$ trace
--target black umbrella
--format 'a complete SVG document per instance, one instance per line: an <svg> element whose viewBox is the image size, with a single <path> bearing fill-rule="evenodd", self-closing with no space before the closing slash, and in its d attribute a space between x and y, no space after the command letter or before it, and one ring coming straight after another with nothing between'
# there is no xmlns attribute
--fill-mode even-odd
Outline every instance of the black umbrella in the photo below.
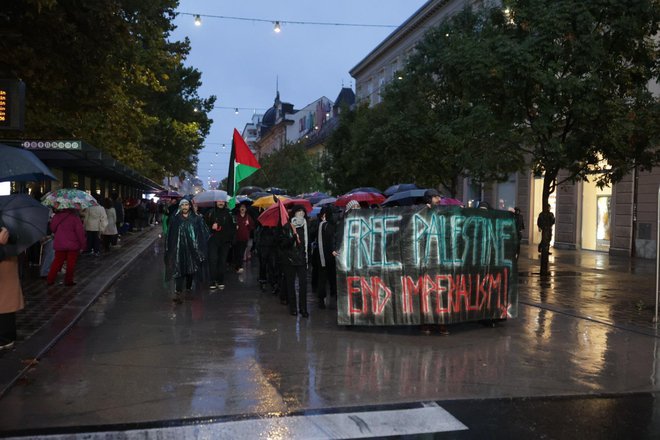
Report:
<svg viewBox="0 0 660 440"><path fill-rule="evenodd" d="M21 148L11 147L0 143L0 156L2 159L0 162L0 181L32 181L57 180L46 165L38 159L36 155L30 151Z"/></svg>
<svg viewBox="0 0 660 440"><path fill-rule="evenodd" d="M252 193L258 192L262 192L264 191L261 187L255 186L244 186L246 187L242 187L238 190L237 195L244 195L251 196Z"/></svg>
<svg viewBox="0 0 660 440"><path fill-rule="evenodd" d="M416 204L424 203L423 200L426 189L412 189L414 190L409 190L398 192L392 195L386 200L382 204L382 206L404 206Z"/></svg>
<svg viewBox="0 0 660 440"><path fill-rule="evenodd" d="M413 183L408 184L406 183L402 183L404 184L399 184L393 185L386 189L384 193L384 195L388 196L388 197L396 193L403 191L420 189L417 185Z"/></svg>
<svg viewBox="0 0 660 440"><path fill-rule="evenodd" d="M30 246L38 241L46 235L49 216L49 209L38 201L27 195L23 194L15 194L7 196L0 196L0 223L9 230L10 236L16 239L9 242L5 247L5 251L7 255L18 255Z"/></svg>

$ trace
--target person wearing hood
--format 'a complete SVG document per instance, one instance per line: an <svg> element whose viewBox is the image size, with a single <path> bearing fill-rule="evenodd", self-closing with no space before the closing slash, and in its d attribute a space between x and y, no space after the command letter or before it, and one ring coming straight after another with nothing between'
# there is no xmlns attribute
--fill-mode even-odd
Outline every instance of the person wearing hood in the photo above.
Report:
<svg viewBox="0 0 660 440"><path fill-rule="evenodd" d="M7 254L5 246L16 242L17 236L10 231L0 219L0 350L7 350L12 349L17 338L16 317L16 313L24 308L24 300L19 273L19 264L17 256Z"/></svg>
<svg viewBox="0 0 660 440"><path fill-rule="evenodd" d="M440 194L437 190L433 189L429 189L425 191L424 196L424 203L430 208L440 205L442 198Z"/></svg>
<svg viewBox="0 0 660 440"><path fill-rule="evenodd" d="M247 206L244 202L239 205L239 211L236 215L235 219L236 225L236 239L233 248L233 256L234 268L238 274L244 271L243 266L244 258L248 243L250 239L250 235L255 226L255 221L247 211Z"/></svg>
<svg viewBox="0 0 660 440"><path fill-rule="evenodd" d="M201 218L193 213L190 202L186 199L182 199L179 203L179 212L171 219L166 244L165 254L166 262L166 277L175 279L175 294L173 301L179 305L182 301L181 294L185 286L186 290L191 290L194 277L201 274L207 253L206 248L209 232Z"/></svg>
<svg viewBox="0 0 660 440"><path fill-rule="evenodd" d="M319 213L319 220L318 231L316 235L316 252L314 252L314 262L318 272L317 288L318 306L322 309L326 308L326 284L329 284L331 298L336 299L337 295L336 270L336 265L333 253L335 249L335 230L332 215L332 208L329 206L324 206Z"/></svg>
<svg viewBox="0 0 660 440"><path fill-rule="evenodd" d="M281 240L282 262L286 287L287 301L291 315L297 315L298 313L305 318L309 316L307 308L307 275L308 253L308 229L305 211L304 207L299 206L292 208L293 214L290 220L290 224L283 226ZM298 295L296 295L295 282L297 277L298 283Z"/></svg>
<svg viewBox="0 0 660 440"><path fill-rule="evenodd" d="M210 237L208 241L208 257L210 273L210 289L225 289L225 276L227 260L230 248L236 232L236 225L232 215L226 205L226 201L216 201L214 208L209 210L205 217L206 224L210 231Z"/></svg>

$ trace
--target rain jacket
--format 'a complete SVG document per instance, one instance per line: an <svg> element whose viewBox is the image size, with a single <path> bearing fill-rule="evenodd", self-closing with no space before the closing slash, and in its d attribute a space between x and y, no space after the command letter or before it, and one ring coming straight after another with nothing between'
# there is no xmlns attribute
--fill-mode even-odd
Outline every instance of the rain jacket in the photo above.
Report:
<svg viewBox="0 0 660 440"><path fill-rule="evenodd" d="M201 217L190 211L188 217L184 217L180 212L170 219L166 245L166 271L168 278L172 277L176 278L200 272L206 259L207 251L207 243L209 234L208 230Z"/></svg>
<svg viewBox="0 0 660 440"><path fill-rule="evenodd" d="M85 232L82 221L77 211L73 210L64 210L56 213L51 220L50 226L51 230L54 234L54 238L53 247L55 251L74 251L86 249L86 241Z"/></svg>
<svg viewBox="0 0 660 440"><path fill-rule="evenodd" d="M226 207L221 209L214 206L206 215L205 218L206 223L211 235L211 239L217 240L224 243L233 241L236 231L236 226L232 214ZM213 223L217 223L220 227L220 231L213 231L212 228Z"/></svg>

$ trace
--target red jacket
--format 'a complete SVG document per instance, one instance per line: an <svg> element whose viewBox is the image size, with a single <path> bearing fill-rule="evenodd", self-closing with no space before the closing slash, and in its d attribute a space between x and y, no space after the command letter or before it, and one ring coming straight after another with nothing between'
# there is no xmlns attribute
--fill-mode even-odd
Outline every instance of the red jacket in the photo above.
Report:
<svg viewBox="0 0 660 440"><path fill-rule="evenodd" d="M74 251L86 249L86 241L85 232L81 218L76 211L70 210L64 210L55 214L51 221L51 229L54 234L53 248L57 251Z"/></svg>
<svg viewBox="0 0 660 440"><path fill-rule="evenodd" d="M243 217L239 214L236 215L235 219L237 226L236 241L243 241L247 242L250 237L250 233L255 227L255 222L250 215L246 213L245 217Z"/></svg>

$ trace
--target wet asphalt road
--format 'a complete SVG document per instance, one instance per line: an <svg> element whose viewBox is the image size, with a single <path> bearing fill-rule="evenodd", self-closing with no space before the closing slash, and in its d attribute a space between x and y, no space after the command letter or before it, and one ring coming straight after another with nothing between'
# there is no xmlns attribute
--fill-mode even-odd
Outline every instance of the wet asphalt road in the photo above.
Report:
<svg viewBox="0 0 660 440"><path fill-rule="evenodd" d="M244 275L231 274L226 291L215 293L199 288L180 307L172 304L163 277L161 247L158 243L124 276L110 288L73 328L26 377L0 400L0 433L31 434L67 430L78 431L118 424L124 426L161 425L329 412L358 408L397 408L422 402L435 402L467 426L468 430L437 434L434 438L660 438L660 420L655 399L660 373L658 338L608 323L606 310L602 320L589 319L533 305L540 295L532 285L522 286L520 316L490 329L474 323L451 326L451 336L424 335L416 328L352 328L337 326L334 310L319 310L310 303L310 318L292 317L273 294L260 291L255 279L257 267L249 267Z"/></svg>

